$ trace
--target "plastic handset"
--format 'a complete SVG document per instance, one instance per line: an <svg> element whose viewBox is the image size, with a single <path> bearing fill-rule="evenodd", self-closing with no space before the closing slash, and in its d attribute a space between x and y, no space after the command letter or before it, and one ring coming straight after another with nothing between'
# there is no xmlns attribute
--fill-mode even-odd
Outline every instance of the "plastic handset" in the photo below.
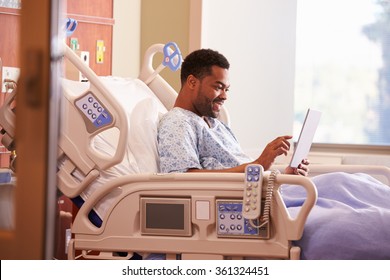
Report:
<svg viewBox="0 0 390 280"><path fill-rule="evenodd" d="M251 164L246 166L245 173L245 182L243 200L243 217L247 219L256 219L260 216L261 212L261 202L262 186L263 172L264 170L262 166L260 165Z"/></svg>

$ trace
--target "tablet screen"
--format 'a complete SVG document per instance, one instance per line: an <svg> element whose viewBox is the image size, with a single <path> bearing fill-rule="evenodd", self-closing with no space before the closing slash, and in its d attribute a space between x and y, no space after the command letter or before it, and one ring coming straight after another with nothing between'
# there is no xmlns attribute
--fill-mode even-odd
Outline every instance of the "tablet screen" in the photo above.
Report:
<svg viewBox="0 0 390 280"><path fill-rule="evenodd" d="M291 167L296 168L300 164L303 159L307 158L308 154L310 150L313 139L321 116L321 112L312 109L308 109L302 128L300 134L299 138L292 157L290 164Z"/></svg>

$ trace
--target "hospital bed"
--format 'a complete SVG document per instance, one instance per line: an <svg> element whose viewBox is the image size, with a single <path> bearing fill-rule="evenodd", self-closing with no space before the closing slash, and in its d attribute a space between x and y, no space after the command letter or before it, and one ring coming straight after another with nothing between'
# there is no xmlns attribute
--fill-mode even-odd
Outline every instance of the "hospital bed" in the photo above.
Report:
<svg viewBox="0 0 390 280"><path fill-rule="evenodd" d="M159 173L156 143L157 123L162 114L173 106L176 93L158 73L166 65L178 63L180 54L176 46L156 44L147 50L139 79L127 79L115 77L98 77L67 47L64 55L89 79L87 84L64 79L63 115L58 157L58 188L78 205L79 209L72 226L72 237L69 243L68 254L69 259L129 259L135 252L147 258L163 255L164 259L235 259L254 258L279 259L320 258L311 253L315 250L320 255L324 248L312 244L325 236L321 235L314 241L310 239L311 229L319 225L312 213L318 200L316 180L330 179L324 174L312 179L299 176L281 174L275 170L264 173L262 180L262 219L269 222L261 225L257 219L251 222L242 215L245 174L163 174ZM337 166L336 170L350 173L363 172L378 173L390 178L389 168L359 166L349 167ZM153 56L159 52L165 53L164 62L155 70L152 66ZM322 173L333 172L336 167L319 166L318 171ZM221 117L222 121L229 122L228 115L225 110ZM101 113L99 123L92 117L92 113ZM360 183L365 182L366 178L363 174ZM313 227L307 222L314 220ZM91 107L82 107L87 102ZM311 166L311 170L315 172L316 167ZM366 182L372 182L371 176Z"/></svg>
<svg viewBox="0 0 390 280"><path fill-rule="evenodd" d="M157 123L162 114L172 107L177 94L161 77L152 66L153 56L159 52L164 53L164 60L181 60L177 46L157 44L151 47L146 53L139 79L130 80L113 77L96 77L68 48L65 55L89 80L88 84L75 83L71 81L64 81L64 122L59 146L60 150L58 178L59 188L66 196L83 201L71 228L75 238L70 241L68 250L70 259L76 258L76 252L80 252L82 258L122 259L131 257L134 252L144 255L162 253L169 259L207 259L242 258L246 257L296 259L300 257L299 248L290 244L301 237L307 216L316 199L316 189L310 180L302 177L265 173L263 181L268 190L264 187L264 209L267 194L269 198L270 223L260 226L258 219L251 223L242 217L244 182L244 174L158 174L158 157L156 147ZM303 185L308 195L300 214L293 218L289 215L277 190L280 184L287 183ZM79 109L91 96L101 104L112 123L97 136L93 127L89 129ZM226 112L221 118L228 123Z"/></svg>

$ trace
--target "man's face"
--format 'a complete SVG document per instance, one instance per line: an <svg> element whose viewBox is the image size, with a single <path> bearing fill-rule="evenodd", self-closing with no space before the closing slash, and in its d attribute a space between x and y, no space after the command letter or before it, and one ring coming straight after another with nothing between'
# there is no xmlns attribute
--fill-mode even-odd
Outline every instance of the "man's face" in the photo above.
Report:
<svg viewBox="0 0 390 280"><path fill-rule="evenodd" d="M227 69L221 68L213 65L211 75L204 77L200 82L195 100L194 105L199 115L208 117L217 118L219 114L224 102L227 98L227 92L230 86L229 81L229 74Z"/></svg>

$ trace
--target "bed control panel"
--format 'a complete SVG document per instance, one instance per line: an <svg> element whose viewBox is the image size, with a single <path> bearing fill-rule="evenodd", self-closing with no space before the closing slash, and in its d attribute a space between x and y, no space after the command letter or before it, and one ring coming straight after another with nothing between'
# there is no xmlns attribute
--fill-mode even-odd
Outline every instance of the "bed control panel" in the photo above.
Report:
<svg viewBox="0 0 390 280"><path fill-rule="evenodd" d="M90 91L89 91L75 101L76 106L82 114L86 124L88 132L91 133L95 132L96 130L108 125L112 124L113 120L111 115L102 105L98 98Z"/></svg>
<svg viewBox="0 0 390 280"><path fill-rule="evenodd" d="M245 182L243 199L244 207L243 212L243 216L248 219L258 219L261 213L260 205L262 189L263 173L263 166L255 164L251 164L246 166L245 173Z"/></svg>
<svg viewBox="0 0 390 280"><path fill-rule="evenodd" d="M270 233L269 224L262 227L256 227L259 223L259 218L253 220L254 226L250 223L248 219L244 218L243 213L243 204L242 200L216 200L216 207L217 235L220 237L255 238L266 239L270 239Z"/></svg>

